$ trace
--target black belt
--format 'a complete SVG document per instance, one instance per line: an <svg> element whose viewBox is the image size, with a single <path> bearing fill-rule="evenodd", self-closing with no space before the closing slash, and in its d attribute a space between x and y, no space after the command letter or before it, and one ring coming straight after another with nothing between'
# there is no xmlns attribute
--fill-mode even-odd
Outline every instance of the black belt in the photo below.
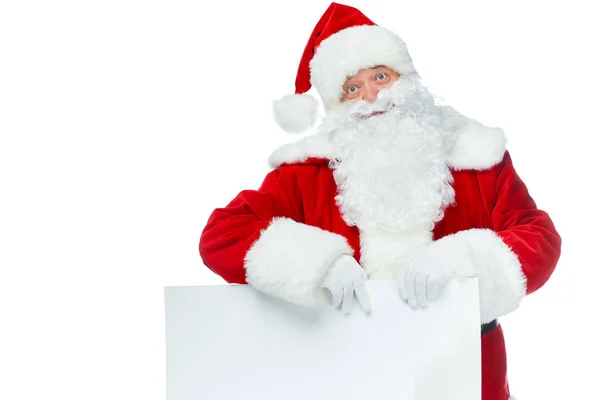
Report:
<svg viewBox="0 0 600 400"><path fill-rule="evenodd" d="M499 326L497 318L492 321L481 325L481 335L488 333L497 327Z"/></svg>

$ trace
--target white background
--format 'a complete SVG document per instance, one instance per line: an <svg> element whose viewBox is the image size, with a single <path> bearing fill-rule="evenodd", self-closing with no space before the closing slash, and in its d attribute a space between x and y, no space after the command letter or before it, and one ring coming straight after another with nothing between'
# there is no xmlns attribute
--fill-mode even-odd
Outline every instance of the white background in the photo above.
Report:
<svg viewBox="0 0 600 400"><path fill-rule="evenodd" d="M329 1L229 2L104 0L100 1L4 1L0 7L0 395L1 399L164 399L165 390L164 286L224 283L202 264L197 250L199 235L212 209L226 205L240 190L257 187L267 171L267 155L281 144L298 138L282 133L271 118L271 101L293 92L297 64L315 23L329 5ZM592 2L474 1L356 1L352 2L378 24L392 28L404 38L426 85L465 115L505 129L516 168L540 207L549 212L564 240L562 257L554 275L543 289L527 298L520 309L502 320L506 334L511 388L518 399L587 399L596 389L598 348L595 328L599 302L596 292L600 263L598 259L597 162L599 65L596 39L600 36Z"/></svg>

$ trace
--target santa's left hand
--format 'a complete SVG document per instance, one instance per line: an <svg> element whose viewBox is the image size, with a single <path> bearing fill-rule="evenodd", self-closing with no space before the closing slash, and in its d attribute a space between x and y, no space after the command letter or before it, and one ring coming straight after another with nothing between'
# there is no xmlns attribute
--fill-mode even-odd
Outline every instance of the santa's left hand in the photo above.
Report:
<svg viewBox="0 0 600 400"><path fill-rule="evenodd" d="M429 302L433 301L438 298L448 284L451 275L444 269L443 261L434 257L429 257L427 253L413 259L410 265L400 271L397 278L397 286L401 299L405 301L413 308L421 307L425 308Z"/></svg>

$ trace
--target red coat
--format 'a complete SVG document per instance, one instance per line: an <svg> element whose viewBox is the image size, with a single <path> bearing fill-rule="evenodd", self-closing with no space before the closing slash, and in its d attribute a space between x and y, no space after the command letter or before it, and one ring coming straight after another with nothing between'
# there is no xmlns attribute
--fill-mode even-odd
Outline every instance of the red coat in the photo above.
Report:
<svg viewBox="0 0 600 400"><path fill-rule="evenodd" d="M317 284L333 261L342 254L352 254L369 273L370 279L392 279L394 271L377 269L374 264L381 264L382 256L361 257L361 241L366 242L357 228L345 222L334 199L338 191L328 161L330 150L321 138L307 138L299 144L287 145L272 156L271 163L274 168L266 177L259 190L244 190L225 207L214 210L201 236L200 253L206 266L230 283L249 284L259 290L293 303L310 306L320 301ZM480 285L481 321L485 323L516 310L522 298L540 288L552 274L560 254L561 239L547 213L538 209L515 170L509 154L505 149L503 135L496 131L486 131L487 140L468 140L474 132L466 132L447 159L454 179L455 203L445 209L443 219L436 224L433 233L433 243L426 248L458 276L478 276ZM502 327L482 335L482 400L507 400L510 396L507 380L505 345ZM370 237L368 241L380 249L396 249L394 236L383 239Z"/></svg>

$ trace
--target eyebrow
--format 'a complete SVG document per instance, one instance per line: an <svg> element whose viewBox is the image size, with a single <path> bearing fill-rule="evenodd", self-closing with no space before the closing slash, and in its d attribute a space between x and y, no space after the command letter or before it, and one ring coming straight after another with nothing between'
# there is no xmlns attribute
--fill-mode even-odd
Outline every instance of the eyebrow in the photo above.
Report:
<svg viewBox="0 0 600 400"><path fill-rule="evenodd" d="M355 84L353 81L354 78L352 77L348 77L342 86L342 90L344 91L349 86L351 86Z"/></svg>

